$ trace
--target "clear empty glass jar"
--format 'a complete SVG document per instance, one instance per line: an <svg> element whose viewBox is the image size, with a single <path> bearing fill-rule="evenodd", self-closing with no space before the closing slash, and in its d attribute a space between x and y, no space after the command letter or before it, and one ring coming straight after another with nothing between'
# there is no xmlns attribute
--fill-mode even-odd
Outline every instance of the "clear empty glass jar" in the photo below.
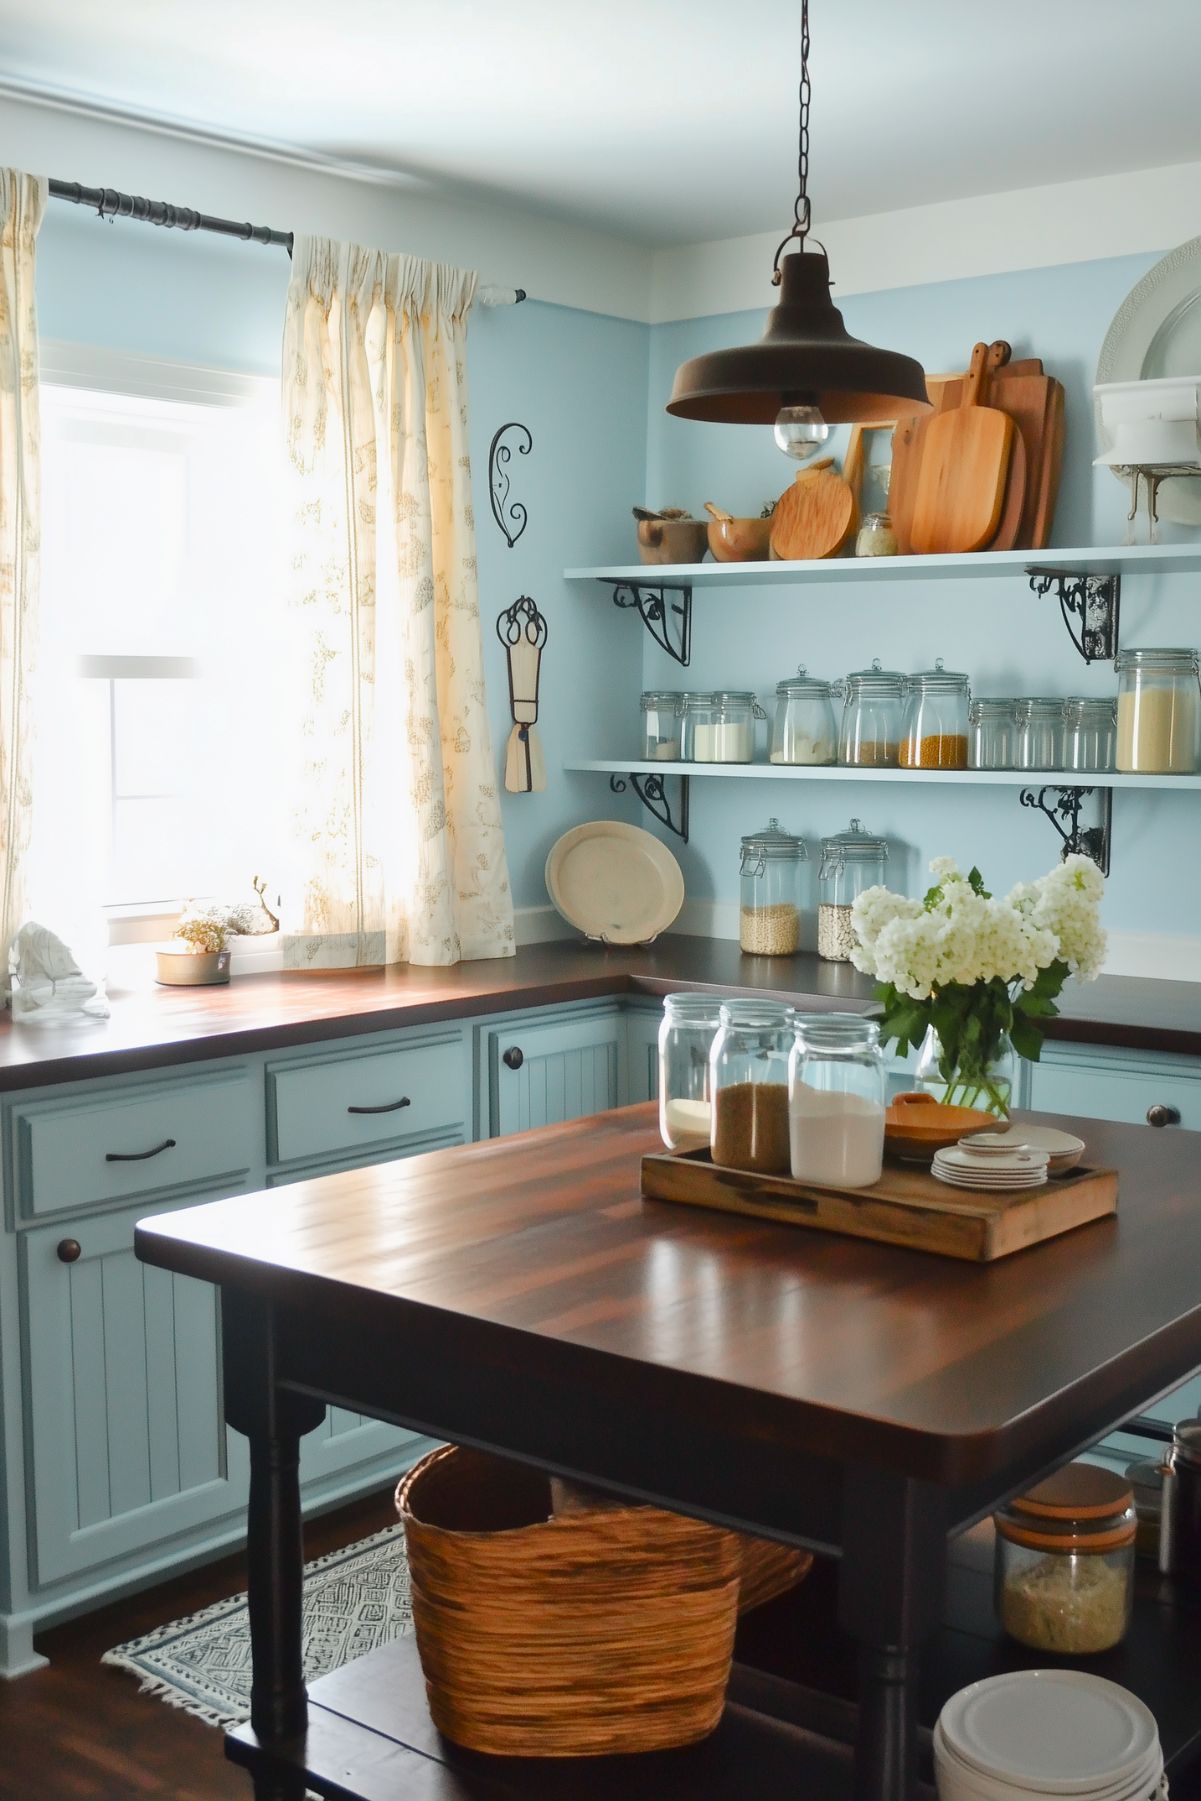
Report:
<svg viewBox="0 0 1201 1801"><path fill-rule="evenodd" d="M898 554L898 543L890 516L887 512L872 512L864 516L856 538L855 553L857 557L891 556Z"/></svg>
<svg viewBox="0 0 1201 1801"><path fill-rule="evenodd" d="M767 717L751 691L715 691L711 693L691 693L685 695L681 724L681 753L683 760L707 763L748 763L753 760L755 745L755 720Z"/></svg>
<svg viewBox="0 0 1201 1801"><path fill-rule="evenodd" d="M968 718L968 767L972 769L1008 770L1015 768L1016 733L1014 713L1015 703L1012 698L978 698L971 701Z"/></svg>
<svg viewBox="0 0 1201 1801"><path fill-rule="evenodd" d="M830 765L836 761L837 743L831 684L808 675L803 664L795 675L777 684L769 760L774 764L801 765Z"/></svg>
<svg viewBox="0 0 1201 1801"><path fill-rule="evenodd" d="M1197 650L1144 648L1119 651L1116 661L1118 680L1116 768L1131 773L1193 773L1201 769L1201 690Z"/></svg>
<svg viewBox="0 0 1201 1801"><path fill-rule="evenodd" d="M867 833L858 819L852 819L848 830L822 839L819 871L818 956L830 961L848 962L856 941L852 923L852 906L857 896L869 888L883 884L888 850L886 841Z"/></svg>
<svg viewBox="0 0 1201 1801"><path fill-rule="evenodd" d="M682 1152L708 1147L711 1138L710 1053L720 1022L720 1002L712 996L678 994L665 997L663 1017L658 1035L660 1132L664 1143L671 1151Z"/></svg>
<svg viewBox="0 0 1201 1801"><path fill-rule="evenodd" d="M801 866L808 856L804 840L785 831L773 816L766 827L742 838L740 876L740 945L743 953L772 956L794 955L799 947L801 907Z"/></svg>
<svg viewBox="0 0 1201 1801"><path fill-rule="evenodd" d="M1026 698L1015 701L1014 716L1016 734L1014 767L1020 770L1057 770L1062 767L1063 747L1063 701L1059 698Z"/></svg>
<svg viewBox="0 0 1201 1801"><path fill-rule="evenodd" d="M906 678L902 672L884 670L877 658L869 669L850 673L842 683L843 707L840 724L838 760L843 766L864 767L897 767L902 732Z"/></svg>
<svg viewBox="0 0 1201 1801"><path fill-rule="evenodd" d="M714 1164L768 1174L788 1174L789 1165L788 1063L791 1047L793 1010L785 1004L771 1001L748 1000L724 1002L710 1060L712 1109L711 1153Z"/></svg>
<svg viewBox="0 0 1201 1801"><path fill-rule="evenodd" d="M906 725L899 755L899 766L910 769L966 769L968 760L968 711L970 700L969 676L945 670L939 657L933 670L915 673L907 683Z"/></svg>
<svg viewBox="0 0 1201 1801"><path fill-rule="evenodd" d="M995 1606L1002 1626L1011 1637L1035 1650L1071 1657L1101 1652L1117 1644L1125 1634L1131 1615L1137 1521L1129 1481L1113 1472L1091 1464L1073 1462L995 1514Z"/></svg>
<svg viewBox="0 0 1201 1801"><path fill-rule="evenodd" d="M1073 697L1063 702L1063 769L1085 773L1113 771L1115 765L1116 735L1116 702L1112 699Z"/></svg>
<svg viewBox="0 0 1201 1801"><path fill-rule="evenodd" d="M678 760L680 756L680 727L679 708L681 697L678 691L647 691L641 695L642 737L642 756L648 760Z"/></svg>
<svg viewBox="0 0 1201 1801"><path fill-rule="evenodd" d="M881 1179L885 1118L885 1070L878 1025L853 1014L796 1015L789 1071L790 1166L794 1178L819 1185L841 1188L863 1188Z"/></svg>

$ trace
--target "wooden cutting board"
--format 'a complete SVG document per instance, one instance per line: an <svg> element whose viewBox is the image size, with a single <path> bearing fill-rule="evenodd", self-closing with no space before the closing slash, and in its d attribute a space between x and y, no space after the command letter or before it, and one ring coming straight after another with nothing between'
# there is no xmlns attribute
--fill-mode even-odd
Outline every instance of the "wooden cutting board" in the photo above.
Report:
<svg viewBox="0 0 1201 1801"><path fill-rule="evenodd" d="M824 458L818 463L798 472L793 484L779 499L772 516L770 551L773 559L786 560L822 559L837 556L858 527L858 509L850 485L832 469L832 458Z"/></svg>
<svg viewBox="0 0 1201 1801"><path fill-rule="evenodd" d="M966 372L958 375L927 376L927 380L934 411L899 420L893 434L889 499L889 511L901 555L911 553L911 533L922 447L927 425L935 413L946 411L960 404ZM1004 341L995 341L989 348L989 363L993 374L1009 361L1010 346ZM1042 363L1036 359L1030 359L1010 367L1031 373L1042 373Z"/></svg>
<svg viewBox="0 0 1201 1801"><path fill-rule="evenodd" d="M984 548L993 537L1000 519L1011 457L1014 425L1010 417L993 406L980 405L979 396L985 373L987 346L976 344L959 408L938 414L927 424L921 458L911 532L912 549L919 554L964 553Z"/></svg>
<svg viewBox="0 0 1201 1801"><path fill-rule="evenodd" d="M641 1160L643 1196L873 1240L963 1260L990 1262L1117 1212L1118 1179L1116 1170L1079 1167L1037 1189L998 1194L957 1189L938 1181L926 1170L886 1165L880 1183L860 1190L837 1189L714 1166L707 1149L685 1154L651 1154Z"/></svg>
<svg viewBox="0 0 1201 1801"><path fill-rule="evenodd" d="M1021 439L1026 465L1025 493L1015 537L1000 523L989 548L1043 548L1049 541L1061 470L1064 440L1064 384L1045 374L1041 359L1029 358L1009 362L994 371L989 388L989 404L1009 414ZM962 381L954 380L945 387L939 404L959 405L962 395ZM1003 509L1003 522L1009 518L1009 486ZM902 471L911 484L916 476ZM897 464L894 452L894 480Z"/></svg>

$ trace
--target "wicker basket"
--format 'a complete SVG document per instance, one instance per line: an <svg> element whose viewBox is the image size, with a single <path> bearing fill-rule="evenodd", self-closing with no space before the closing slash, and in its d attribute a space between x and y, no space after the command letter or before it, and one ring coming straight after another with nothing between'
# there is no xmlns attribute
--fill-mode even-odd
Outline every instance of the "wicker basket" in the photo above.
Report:
<svg viewBox="0 0 1201 1801"><path fill-rule="evenodd" d="M406 1530L415 1630L434 1724L447 1738L469 1749L498 1755L581 1756L663 1750L695 1742L711 1733L721 1716L731 1663L740 1581L740 1553L735 1535L671 1513L640 1506L551 1517L548 1480L520 1465L460 1447L446 1447L420 1461L397 1488L397 1507Z"/></svg>
<svg viewBox="0 0 1201 1801"><path fill-rule="evenodd" d="M740 1547L741 1567L739 1613L745 1613L776 1598L798 1584L809 1573L813 1560L810 1553L747 1534L735 1534ZM607 1510L629 1506L616 1498L557 1477L550 1481L553 1514L560 1516L586 1511Z"/></svg>

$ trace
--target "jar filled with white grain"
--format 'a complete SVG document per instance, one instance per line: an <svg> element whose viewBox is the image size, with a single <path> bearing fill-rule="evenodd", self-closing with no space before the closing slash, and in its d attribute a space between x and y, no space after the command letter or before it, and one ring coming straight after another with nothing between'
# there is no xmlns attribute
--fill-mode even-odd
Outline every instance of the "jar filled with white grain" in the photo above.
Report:
<svg viewBox="0 0 1201 1801"><path fill-rule="evenodd" d="M1101 1652L1119 1643L1126 1632L1131 1615L1137 1522L1129 1480L1097 1465L1078 1462L1066 1466L995 1514L995 1605L1002 1627L1013 1638L1036 1651L1074 1657Z"/></svg>
<svg viewBox="0 0 1201 1801"><path fill-rule="evenodd" d="M866 889L883 884L888 851L886 840L868 834L858 819L852 819L848 830L822 839L819 870L818 953L824 960L849 962L856 940L852 919L853 902Z"/></svg>
<svg viewBox="0 0 1201 1801"><path fill-rule="evenodd" d="M776 703L771 736L770 760L773 764L814 766L835 764L837 749L837 739L830 683L808 675L805 666L801 664L796 675L779 682L776 687Z"/></svg>
<svg viewBox="0 0 1201 1801"><path fill-rule="evenodd" d="M774 817L766 827L742 837L740 877L740 945L743 953L771 956L794 955L799 948L801 899L800 889L802 865L808 857L804 840L785 831Z"/></svg>
<svg viewBox="0 0 1201 1801"><path fill-rule="evenodd" d="M1119 651L1115 664L1119 680L1116 765L1118 771L1132 773L1194 773L1201 769L1201 664L1196 650L1177 648L1140 648Z"/></svg>
<svg viewBox="0 0 1201 1801"><path fill-rule="evenodd" d="M794 1039L789 1065L790 1172L795 1179L827 1187L858 1189L870 1186L881 1178L885 1123L885 1071L878 1024L855 1015L831 1013L795 1016Z"/></svg>
<svg viewBox="0 0 1201 1801"><path fill-rule="evenodd" d="M680 708L681 694L676 691L647 691L642 694L640 705L642 721L642 756L648 760L661 761L678 760L680 756Z"/></svg>
<svg viewBox="0 0 1201 1801"><path fill-rule="evenodd" d="M673 994L665 997L663 1017L658 1036L659 1086L659 1111L661 1138L669 1150L681 1153L708 1147L711 1135L710 1054L720 1022L720 1001L717 997L694 994Z"/></svg>

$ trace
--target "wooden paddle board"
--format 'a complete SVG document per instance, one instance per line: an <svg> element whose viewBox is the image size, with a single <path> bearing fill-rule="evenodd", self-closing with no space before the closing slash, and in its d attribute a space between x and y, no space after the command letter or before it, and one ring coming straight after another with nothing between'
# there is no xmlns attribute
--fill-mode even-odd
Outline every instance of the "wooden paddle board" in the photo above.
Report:
<svg viewBox="0 0 1201 1801"><path fill-rule="evenodd" d="M979 404L988 346L976 344L960 407L937 415L928 424L923 443L911 535L913 550L919 554L966 553L988 545L999 524L1011 457L1014 426L1011 417L994 407Z"/></svg>
<svg viewBox="0 0 1201 1801"><path fill-rule="evenodd" d="M832 469L832 459L826 458L816 465L799 471L792 485L780 498L773 513L770 546L772 558L782 560L822 559L836 556L856 531L858 524L858 509L850 485Z"/></svg>

